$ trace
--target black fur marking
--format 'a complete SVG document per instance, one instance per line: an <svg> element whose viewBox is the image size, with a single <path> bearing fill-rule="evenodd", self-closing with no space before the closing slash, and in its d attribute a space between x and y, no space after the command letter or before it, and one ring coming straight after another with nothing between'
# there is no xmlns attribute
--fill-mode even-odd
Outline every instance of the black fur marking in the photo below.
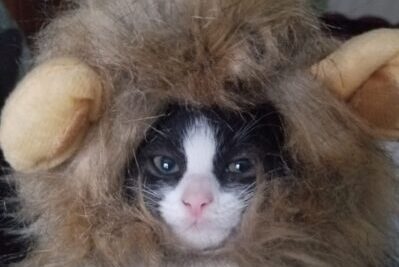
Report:
<svg viewBox="0 0 399 267"><path fill-rule="evenodd" d="M135 159L136 164L131 164L135 173L140 173L145 187L145 193L151 192L149 198L156 202L162 198L160 195L152 194L166 187L174 187L182 177L186 168L186 159L182 143L187 130L200 118L205 118L214 130L217 142L217 152L214 162L214 172L223 189L232 189L238 186L247 186L253 184L256 180L256 175L246 176L226 172L226 168L231 162L244 158L250 159L254 166L262 169L268 173L270 178L274 176L284 176L286 168L282 150L283 142L282 119L275 109L267 104L255 110L251 110L245 113L236 113L224 111L217 108L211 109L204 109L185 107L177 105L171 105L163 117L161 117L149 130L145 139L139 147ZM156 173L152 162L153 156L165 155L175 159L180 168L179 172L172 176L163 176Z"/></svg>

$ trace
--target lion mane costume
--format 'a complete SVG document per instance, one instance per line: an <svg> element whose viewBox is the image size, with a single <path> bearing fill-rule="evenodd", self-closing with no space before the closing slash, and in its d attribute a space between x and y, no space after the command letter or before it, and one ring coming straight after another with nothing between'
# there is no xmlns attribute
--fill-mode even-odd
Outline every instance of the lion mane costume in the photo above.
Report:
<svg viewBox="0 0 399 267"><path fill-rule="evenodd" d="M82 0L71 3L70 8L51 21L37 36L35 62L29 74L22 80L8 100L1 116L0 142L6 158L16 171L11 176L17 187L20 209L18 219L28 224L22 232L33 239L28 257L14 266L37 267L230 266L258 266L273 267L292 266L394 266L397 261L396 247L398 234L395 222L397 218L396 181L391 163L378 144L381 139L399 137L399 99L398 78L399 32L395 30L381 30L368 33L342 44L322 32L322 26L306 1L296 0L197 0L115 0ZM259 186L251 204L243 215L242 223L236 234L221 248L205 251L188 251L172 245L170 234L146 209L139 197L132 202L126 201L123 188L126 166L151 125L171 103L212 108L217 107L235 112L242 112L266 103L273 105L282 117L285 137L284 150L292 162L292 175L270 180Z"/></svg>

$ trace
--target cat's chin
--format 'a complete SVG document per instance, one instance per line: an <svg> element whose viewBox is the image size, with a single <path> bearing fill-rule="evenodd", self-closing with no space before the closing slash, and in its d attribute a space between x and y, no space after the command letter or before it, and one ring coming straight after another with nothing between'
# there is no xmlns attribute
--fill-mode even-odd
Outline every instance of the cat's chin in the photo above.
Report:
<svg viewBox="0 0 399 267"><path fill-rule="evenodd" d="M213 249L221 247L229 236L232 231L232 229L223 228L215 226L206 225L200 224L193 224L183 229L173 229L174 234L175 234L182 244L193 250L206 250Z"/></svg>

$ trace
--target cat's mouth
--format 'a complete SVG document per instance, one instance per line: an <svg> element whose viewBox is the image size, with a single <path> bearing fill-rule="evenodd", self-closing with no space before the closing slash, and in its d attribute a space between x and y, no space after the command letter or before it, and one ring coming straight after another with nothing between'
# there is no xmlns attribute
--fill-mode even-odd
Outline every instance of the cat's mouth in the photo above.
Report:
<svg viewBox="0 0 399 267"><path fill-rule="evenodd" d="M216 227L215 228L215 223L205 218L199 218L197 219L191 219L185 222L182 222L182 232L193 233L206 233L211 231L215 231Z"/></svg>
<svg viewBox="0 0 399 267"><path fill-rule="evenodd" d="M172 231L183 244L190 247L191 249L204 251L216 249L222 247L225 243L231 236L233 232L233 228L222 227L215 222L197 220L188 224L184 227L171 227Z"/></svg>

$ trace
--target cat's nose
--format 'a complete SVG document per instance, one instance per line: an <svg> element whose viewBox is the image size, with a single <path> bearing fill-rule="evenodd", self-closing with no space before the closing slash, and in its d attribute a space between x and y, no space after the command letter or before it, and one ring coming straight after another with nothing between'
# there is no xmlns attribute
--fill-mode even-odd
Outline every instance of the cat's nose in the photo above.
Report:
<svg viewBox="0 0 399 267"><path fill-rule="evenodd" d="M213 201L213 196L211 192L191 192L191 195L188 191L188 193L183 195L182 200L183 205L185 206L191 215L197 219L201 217L203 212Z"/></svg>

